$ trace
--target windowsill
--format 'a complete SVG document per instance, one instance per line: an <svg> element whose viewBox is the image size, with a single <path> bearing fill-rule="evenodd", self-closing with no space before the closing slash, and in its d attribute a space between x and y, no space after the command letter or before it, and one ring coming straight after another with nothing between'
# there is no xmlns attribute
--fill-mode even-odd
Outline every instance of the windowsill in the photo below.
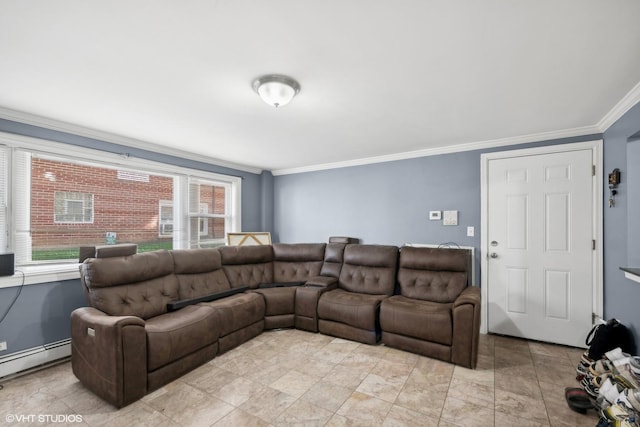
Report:
<svg viewBox="0 0 640 427"><path fill-rule="evenodd" d="M636 268L620 267L621 270L625 273L625 277L628 279L638 282L640 282L640 268Z"/></svg>
<svg viewBox="0 0 640 427"><path fill-rule="evenodd" d="M5 288L19 286L24 282L24 285L30 285L76 279L80 278L78 263L69 263L67 264L57 264L35 265L16 267L15 274L11 276L0 277L0 289Z"/></svg>

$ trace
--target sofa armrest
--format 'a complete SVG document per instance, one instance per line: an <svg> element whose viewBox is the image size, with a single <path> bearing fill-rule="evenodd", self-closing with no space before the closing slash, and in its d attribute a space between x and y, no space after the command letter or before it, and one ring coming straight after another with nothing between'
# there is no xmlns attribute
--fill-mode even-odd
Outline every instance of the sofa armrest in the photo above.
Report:
<svg viewBox="0 0 640 427"><path fill-rule="evenodd" d="M147 353L145 323L143 319L133 316L111 316L91 307L81 307L71 313L72 370L81 383L108 402L119 408L139 399L147 393Z"/></svg>
<svg viewBox="0 0 640 427"><path fill-rule="evenodd" d="M464 304L468 304L479 305L481 300L481 295L480 288L476 287L467 287L462 291L458 297L454 302L453 306L454 308L460 306Z"/></svg>
<svg viewBox="0 0 640 427"><path fill-rule="evenodd" d="M337 286L338 279L334 277L326 276L315 276L315 277L308 279L304 286L335 289Z"/></svg>
<svg viewBox="0 0 640 427"><path fill-rule="evenodd" d="M480 289L477 287L466 287L453 304L452 312L453 318L453 330L451 356L453 363L473 369L477 366L480 323Z"/></svg>
<svg viewBox="0 0 640 427"><path fill-rule="evenodd" d="M312 332L318 332L318 317L317 310L318 302L323 293L330 291L337 288L337 279L333 277L321 276L317 276L308 280L305 285L296 289L295 304L295 328Z"/></svg>

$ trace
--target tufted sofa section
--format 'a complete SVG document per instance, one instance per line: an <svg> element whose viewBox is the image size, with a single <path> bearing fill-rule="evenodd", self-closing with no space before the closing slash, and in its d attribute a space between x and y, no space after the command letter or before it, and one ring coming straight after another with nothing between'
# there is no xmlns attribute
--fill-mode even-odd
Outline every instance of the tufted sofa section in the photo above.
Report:
<svg viewBox="0 0 640 427"><path fill-rule="evenodd" d="M81 281L90 306L75 310L71 317L73 371L84 385L117 407L127 405L218 355L258 335L265 329L292 327L374 344L381 339L387 345L475 368L479 327L479 288L467 287L470 257L464 251L353 244L346 240L324 244L277 244L266 246L219 247L214 249L164 250L138 254L116 250L96 251L80 265Z"/></svg>
<svg viewBox="0 0 640 427"><path fill-rule="evenodd" d="M479 335L480 309L480 289L476 287L467 287L470 257L464 251L455 249L403 247L400 253L398 276L400 295L395 295L381 302L380 318L382 333L382 340L386 345L451 362L470 368L476 367Z"/></svg>
<svg viewBox="0 0 640 427"><path fill-rule="evenodd" d="M263 296L266 305L265 312L265 329L271 329L291 327L295 327L295 301L298 288L303 285L311 278L320 275L323 263L326 244L303 244L273 244L273 283L264 283L255 291Z"/></svg>
<svg viewBox="0 0 640 427"><path fill-rule="evenodd" d="M326 334L371 344L377 343L380 338L379 311L381 302L394 293L398 248L394 246L349 244L345 247L343 263L338 280L337 288L323 293L318 302L319 331Z"/></svg>
<svg viewBox="0 0 640 427"><path fill-rule="evenodd" d="M265 303L264 299L257 295L248 293L239 293L210 301L197 303L197 307L204 307L217 313L219 319L216 326L219 331L217 353L223 353L260 334L264 328ZM213 248L205 249L173 250L174 270L179 283L179 295L181 300L225 292L240 287L238 281L233 288L223 269L222 260L223 251ZM271 252L253 250L242 256L235 256L231 259L235 262L244 260L246 269L234 269L233 273L239 273L230 277L251 277L255 278L264 277L264 255ZM193 306L189 305L174 313L179 316L185 309ZM231 268L238 267L238 264L231 264Z"/></svg>

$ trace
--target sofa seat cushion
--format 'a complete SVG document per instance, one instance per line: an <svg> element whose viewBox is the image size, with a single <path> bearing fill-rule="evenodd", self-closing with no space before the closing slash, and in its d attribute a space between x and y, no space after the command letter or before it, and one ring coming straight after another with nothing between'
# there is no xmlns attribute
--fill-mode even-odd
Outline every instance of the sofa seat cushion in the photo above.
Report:
<svg viewBox="0 0 640 427"><path fill-rule="evenodd" d="M330 320L346 324L357 328L369 330L376 330L378 314L381 301L389 296L382 295L361 294L340 289L336 289L325 293L321 296L318 305L318 317L321 319Z"/></svg>
<svg viewBox="0 0 640 427"><path fill-rule="evenodd" d="M253 292L248 292L217 300L198 304L213 308L218 311L221 321L220 328L220 336L222 337L260 321L264 321L265 311L265 302L263 296Z"/></svg>
<svg viewBox="0 0 640 427"><path fill-rule="evenodd" d="M452 345L452 303L440 303L413 299L397 295L382 301L380 312L381 330L388 332L446 345Z"/></svg>
<svg viewBox="0 0 640 427"><path fill-rule="evenodd" d="M253 291L262 295L265 301L265 315L268 316L291 314L295 314L295 297L297 286L292 286L290 287L276 287L260 289L257 289Z"/></svg>
<svg viewBox="0 0 640 427"><path fill-rule="evenodd" d="M218 340L220 329L220 319L217 312L210 307L193 305L182 308L177 311L163 314L147 320L145 327L147 338L148 371L150 372L162 367L208 345L214 344Z"/></svg>

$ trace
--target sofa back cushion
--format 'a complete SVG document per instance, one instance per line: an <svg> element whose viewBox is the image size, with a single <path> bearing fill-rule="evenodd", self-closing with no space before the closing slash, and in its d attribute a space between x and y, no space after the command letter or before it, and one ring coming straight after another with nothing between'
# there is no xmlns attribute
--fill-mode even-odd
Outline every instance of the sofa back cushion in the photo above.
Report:
<svg viewBox="0 0 640 427"><path fill-rule="evenodd" d="M221 256L219 250L215 248L207 248L205 249L195 249L175 250L171 251L174 263L174 268L178 281L178 292L180 300L200 297L222 291L229 290L231 287L222 269Z"/></svg>
<svg viewBox="0 0 640 427"><path fill-rule="evenodd" d="M467 285L467 276L469 275L471 251L462 249L411 247L403 247L400 251L398 278L400 289L402 295L411 298L442 303L452 303Z"/></svg>
<svg viewBox="0 0 640 427"><path fill-rule="evenodd" d="M319 275L323 263L326 245L324 243L300 244L281 244L273 244L273 281L277 283L298 282L305 281L312 277Z"/></svg>
<svg viewBox="0 0 640 427"><path fill-rule="evenodd" d="M125 315L132 315L147 319L167 312L167 303L178 299L178 281L173 271L174 266L171 254L166 250L161 250L120 257L100 258L89 258L80 267L81 279L87 290L90 305L110 315L118 316Z"/></svg>
<svg viewBox="0 0 640 427"><path fill-rule="evenodd" d="M258 245L256 246L225 246L218 249L220 252L223 270L232 288L247 286L254 288L258 288L261 283L273 283L273 250L271 245Z"/></svg>
<svg viewBox="0 0 640 427"><path fill-rule="evenodd" d="M348 291L376 295L392 295L394 290L398 255L398 250L397 246L375 245L366 245L350 244L345 247L344 254L344 261L339 278L339 287Z"/></svg>

